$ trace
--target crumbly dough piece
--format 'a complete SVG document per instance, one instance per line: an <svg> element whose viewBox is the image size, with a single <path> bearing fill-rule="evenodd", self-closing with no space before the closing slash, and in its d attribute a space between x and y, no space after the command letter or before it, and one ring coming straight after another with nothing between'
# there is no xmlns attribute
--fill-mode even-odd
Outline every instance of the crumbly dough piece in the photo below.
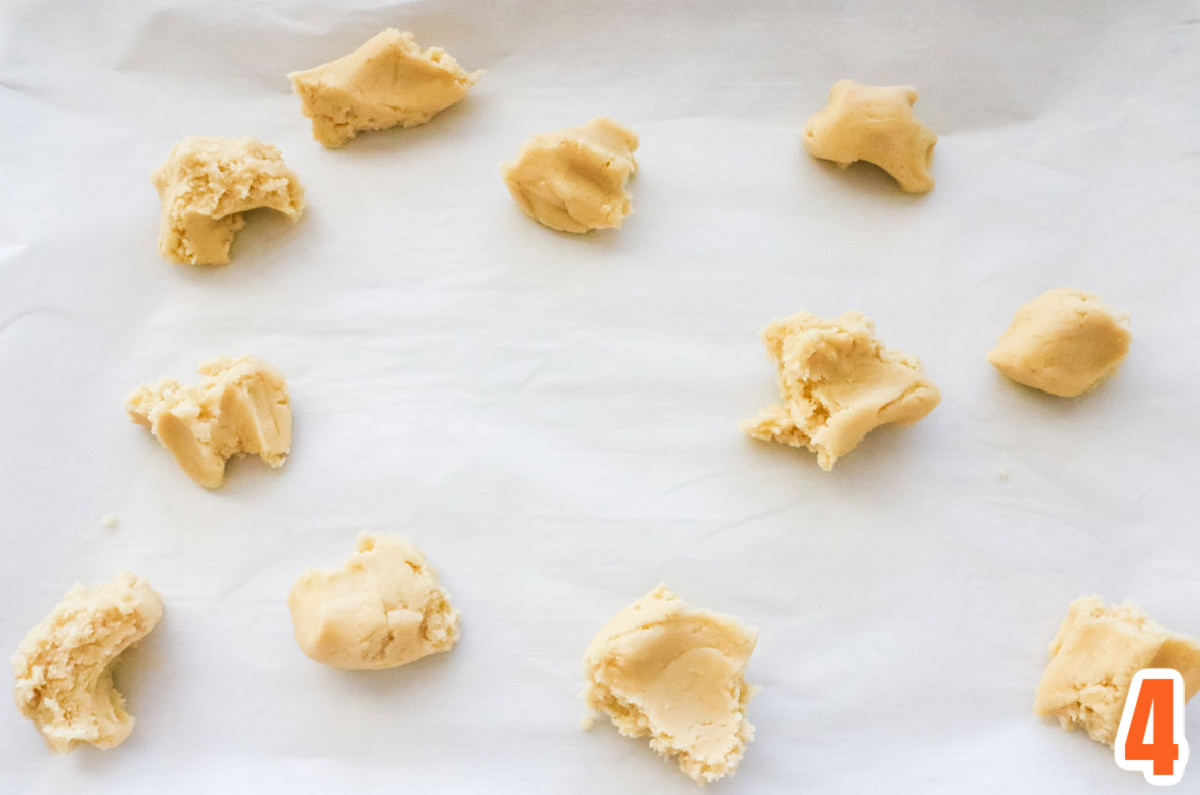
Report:
<svg viewBox="0 0 1200 795"><path fill-rule="evenodd" d="M516 161L502 165L502 175L515 202L526 215L555 230L579 234L595 229L619 228L624 218L632 212L631 197L625 186L638 167L633 152L638 148L638 137L633 131L609 118L599 117L582 126L534 136L522 145Z"/></svg>
<svg viewBox="0 0 1200 795"><path fill-rule="evenodd" d="M123 695L113 687L112 665L123 652L153 630L163 615L162 599L141 579L125 571L112 580L91 590L78 583L64 597L54 610L25 636L11 662L16 681L15 700L22 714L31 719L49 747L56 753L68 752L82 742L106 749L120 745L131 733L135 720L125 709Z"/></svg>
<svg viewBox="0 0 1200 795"><path fill-rule="evenodd" d="M1020 307L1007 331L986 358L1005 376L1015 381L1061 397L1074 397L1089 391L1114 372L1127 353L1131 342L1130 321L1128 313L1112 309L1095 294L1074 288L1055 288Z"/></svg>
<svg viewBox="0 0 1200 795"><path fill-rule="evenodd" d="M328 148L339 148L364 130L378 130L398 126L408 128L426 123L438 113L462 99L483 72L468 73L462 69L454 58L440 48L421 49L410 32L386 29L348 55L314 68L289 74L295 92L301 97L304 115L312 119L314 138Z"/></svg>
<svg viewBox="0 0 1200 795"><path fill-rule="evenodd" d="M246 355L235 359L220 357L202 363L197 370L203 377L198 387L183 385L171 377L138 386L126 399L126 408L132 420L150 429L192 479L207 489L222 486L227 459L239 454L258 455L274 469L284 464L291 445L292 421L288 389L282 373L255 356Z"/></svg>
<svg viewBox="0 0 1200 795"><path fill-rule="evenodd" d="M886 346L874 334L873 320L851 310L835 320L824 320L805 311L770 324L760 333L769 355L777 364L782 404L768 407L740 424L741 429L754 438L806 448L817 454L822 470L831 470L836 461L854 448L870 430L887 423L910 424L921 419L940 403L940 391L925 375L917 358Z"/></svg>
<svg viewBox="0 0 1200 795"><path fill-rule="evenodd" d="M341 568L305 571L295 582L288 598L296 640L304 653L316 661L340 669L375 670L403 665L434 653L450 651L458 639L460 615L421 552L410 541L398 535L363 533L358 537L354 553Z"/></svg>
<svg viewBox="0 0 1200 795"><path fill-rule="evenodd" d="M755 732L746 715L747 704L756 689L745 682L743 672L757 641L756 632L727 615L690 607L662 584L612 617L590 643L584 658L586 685L582 694L589 708L607 713L621 734L633 738L649 735L651 748L664 757L677 756L680 768L696 781L706 783L733 774Z"/></svg>
<svg viewBox="0 0 1200 795"><path fill-rule="evenodd" d="M1034 711L1037 716L1057 718L1065 730L1084 729L1092 739L1110 745L1114 744L1132 677L1143 668L1169 668L1179 671L1184 681L1186 702L1200 690L1200 641L1168 630L1132 604L1106 607L1102 599L1093 596L1075 599L1049 648L1050 661L1037 688Z"/></svg>
<svg viewBox="0 0 1200 795"><path fill-rule="evenodd" d="M915 119L911 108L917 100L917 90L907 86L865 86L850 80L840 80L831 88L828 105L812 117L804 128L803 142L813 157L832 161L844 169L856 161L866 161L883 169L897 181L904 192L921 193L932 190L935 184L929 168L937 136Z"/></svg>
<svg viewBox="0 0 1200 795"><path fill-rule="evenodd" d="M244 211L267 208L281 212L294 221L300 217L303 209L303 191L296 176L284 163L278 148L251 138L232 138L188 136L174 146L167 160L150 175L160 196L162 207L158 248L160 255L178 264L217 265L230 263L229 252L235 232L245 226Z"/></svg>

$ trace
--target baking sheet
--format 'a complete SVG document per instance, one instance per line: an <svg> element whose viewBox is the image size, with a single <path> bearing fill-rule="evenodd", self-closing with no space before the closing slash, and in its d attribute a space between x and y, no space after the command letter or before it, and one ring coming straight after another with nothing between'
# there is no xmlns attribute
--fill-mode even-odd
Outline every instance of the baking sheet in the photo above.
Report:
<svg viewBox="0 0 1200 795"><path fill-rule="evenodd" d="M682 2L215 2L4 0L0 12L0 479L4 513L0 568L0 648L10 651L76 579L97 583L128 567L163 593L167 618L118 674L138 725L122 748L52 757L14 708L0 708L0 792L340 792L381 786L414 792L693 793L692 782L605 723L581 731L580 654L609 614L664 580L690 602L737 615L761 631L747 678L763 687L749 711L759 735L724 792L1119 793L1145 790L1140 775L1117 770L1107 749L1030 716L1046 646L1071 599L1086 593L1136 601L1169 627L1199 634L1197 502L1196 210L1200 205L1200 9L1195 2ZM808 454L744 440L734 423L775 398L772 370L755 335L768 320L800 310L869 313L887 342L921 357L944 403L915 428L878 430L827 475ZM348 674L316 666L296 649L283 597L302 568L340 563L360 529L402 531L438 566L465 619L455 651L384 673ZM205 357L259 354L287 374L296 414L295 451L281 472L244 459L215 494L193 485L150 436L123 417L121 398L138 381L187 374ZM296 227L263 213L237 237L232 266L207 271L171 266L155 255L158 201L146 175L185 134L251 135L278 144L307 189L309 211ZM333 153L314 143L284 74L340 56L390 25L488 72L465 101L420 129L369 134ZM603 114L623 120L641 135L633 214L623 231L576 238L546 231L515 210L497 174L525 137ZM1136 343L1120 374L1094 393L1068 403L1005 383L982 358L1021 302L1060 284L1089 288L1132 314ZM939 134L931 195L906 197L870 166L840 172L803 154L798 131L837 78L918 86L917 116Z"/></svg>

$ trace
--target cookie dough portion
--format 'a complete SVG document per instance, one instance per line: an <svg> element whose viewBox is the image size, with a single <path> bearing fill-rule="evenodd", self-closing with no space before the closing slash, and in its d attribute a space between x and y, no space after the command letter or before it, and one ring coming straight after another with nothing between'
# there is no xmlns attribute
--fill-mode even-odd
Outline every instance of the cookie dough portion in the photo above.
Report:
<svg viewBox="0 0 1200 795"><path fill-rule="evenodd" d="M396 126L407 128L425 124L438 113L459 101L484 72L465 72L453 57L440 48L421 49L410 32L387 29L372 38L352 53L329 63L289 75L295 92L301 97L304 115L312 119L314 138L326 147L338 148L354 138L360 131L385 129Z"/></svg>
<svg viewBox="0 0 1200 795"><path fill-rule="evenodd" d="M584 658L586 685L582 694L589 708L607 713L622 735L635 738L649 735L651 747L664 757L677 757L681 770L698 782L712 782L734 772L755 732L746 715L747 704L756 689L746 683L742 674L756 643L756 632L727 615L691 607L661 585L611 618L590 643Z"/></svg>
<svg viewBox="0 0 1200 795"><path fill-rule="evenodd" d="M777 363L779 387L784 403L766 408L740 424L741 429L754 438L807 448L818 455L818 464L828 472L840 457L852 450L870 430L887 423L910 424L921 419L940 403L940 392L925 375L918 359L886 346L874 334L873 320L851 310L834 320L824 320L805 311L770 324L761 332L768 354Z"/></svg>
<svg viewBox="0 0 1200 795"><path fill-rule="evenodd" d="M363 533L358 538L354 553L341 568L305 571L295 582L288 598L296 640L304 653L316 661L340 669L375 670L403 665L434 653L449 651L458 640L460 615L423 555L411 542L397 535Z"/></svg>
<svg viewBox="0 0 1200 795"><path fill-rule="evenodd" d="M126 399L126 408L132 420L150 429L192 479L208 489L222 486L227 459L239 454L258 455L274 469L283 466L291 446L292 422L288 389L282 373L257 357L247 355L234 359L221 357L202 363L197 370L203 377L198 387L183 385L171 377L138 386Z"/></svg>
<svg viewBox="0 0 1200 795"><path fill-rule="evenodd" d="M281 212L295 221L303 211L303 191L296 176L284 163L278 148L251 138L232 138L188 136L175 145L166 161L150 175L160 196L162 207L158 248L160 255L178 264L207 265L228 264L233 235L245 225L243 212L266 207Z"/></svg>
<svg viewBox="0 0 1200 795"><path fill-rule="evenodd" d="M1179 671L1184 681L1186 702L1200 690L1200 641L1169 631L1133 605L1108 606L1097 596L1074 600L1049 649L1050 661L1037 688L1034 711L1039 717L1056 717L1065 730L1081 728L1094 740L1110 745L1114 744L1132 677L1143 668L1169 668Z"/></svg>
<svg viewBox="0 0 1200 795"><path fill-rule="evenodd" d="M626 189L627 180L635 173L637 166L633 153L638 148L638 137L634 132L610 118L594 118L585 125L529 138L520 149L517 160L502 166L502 175L515 202L526 215L555 230L579 234L595 229L619 228L624 218L632 212L631 196Z"/></svg>
<svg viewBox="0 0 1200 795"><path fill-rule="evenodd" d="M881 168L894 178L906 193L920 193L932 190L935 184L929 168L937 136L915 119L911 108L917 100L917 90L907 86L865 86L850 80L840 80L832 87L827 106L812 117L804 128L803 142L813 157L832 161L844 169L855 161L866 161Z"/></svg>
<svg viewBox="0 0 1200 795"><path fill-rule="evenodd" d="M1060 397L1074 397L1089 391L1114 372L1127 353L1131 342L1129 313L1114 310L1094 294L1074 288L1055 288L1021 307L993 350L988 353L988 361L1010 379Z"/></svg>
<svg viewBox="0 0 1200 795"><path fill-rule="evenodd" d="M112 665L123 652L153 630L163 615L162 599L141 579L124 571L113 580L90 590L79 583L67 592L60 604L25 636L11 662L16 681L15 700L22 714L31 719L49 747L56 753L68 752L82 742L106 749L120 745L132 731L134 719L125 709L123 695L113 687Z"/></svg>

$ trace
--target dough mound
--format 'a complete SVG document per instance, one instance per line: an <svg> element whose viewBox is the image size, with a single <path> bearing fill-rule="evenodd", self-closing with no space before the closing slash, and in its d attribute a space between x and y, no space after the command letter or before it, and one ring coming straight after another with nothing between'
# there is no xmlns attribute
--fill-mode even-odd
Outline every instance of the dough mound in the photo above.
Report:
<svg viewBox="0 0 1200 795"><path fill-rule="evenodd" d="M594 118L585 125L531 137L519 150L517 161L502 165L502 175L515 202L526 215L555 230L579 234L595 229L619 228L624 218L632 212L631 195L625 190L628 179L635 173L637 166L633 153L638 147L638 136L633 132L610 118Z"/></svg>
<svg viewBox="0 0 1200 795"><path fill-rule="evenodd" d="M1037 689L1034 711L1037 716L1057 718L1066 731L1082 727L1093 740L1111 745L1115 742L1132 677L1143 668L1168 668L1178 670L1185 681L1185 702L1200 690L1200 641L1167 630L1133 605L1106 607L1102 599L1093 595L1075 600L1049 647L1050 660Z"/></svg>
<svg viewBox="0 0 1200 795"><path fill-rule="evenodd" d="M805 127L803 135L804 144L813 157L832 161L844 169L855 161L865 161L880 167L896 180L903 191L910 193L923 193L933 189L935 182L928 169L938 137L914 118L912 107L917 100L916 90L906 86L863 86L851 80L840 80L831 88L828 105L812 117Z"/></svg>
<svg viewBox="0 0 1200 795"><path fill-rule="evenodd" d="M295 175L284 163L277 147L249 138L233 138L188 136L175 145L166 161L150 175L160 196L162 208L158 248L160 255L178 264L218 265L230 263L229 252L235 232L244 226L243 212L260 208L269 208L283 213L295 221L303 211L303 191Z"/></svg>
<svg viewBox="0 0 1200 795"><path fill-rule="evenodd" d="M197 370L203 377L199 386L182 385L172 377L139 386L126 398L126 408L133 421L150 429L192 479L208 489L222 486L227 459L239 454L258 455L274 469L284 464L291 445L292 421L287 384L278 370L254 356L243 356L236 359L221 357L202 363Z"/></svg>
<svg viewBox="0 0 1200 795"><path fill-rule="evenodd" d="M761 333L769 356L777 363L779 387L784 403L763 409L754 417L740 422L741 429L751 437L809 449L817 454L820 467L828 472L838 459L854 449L869 431L886 423L909 424L920 420L937 406L941 397L937 388L924 374L918 359L886 346L874 335L873 321L853 310L834 320L825 320L805 312L771 323Z"/></svg>
<svg viewBox="0 0 1200 795"><path fill-rule="evenodd" d="M743 671L756 643L756 633L729 616L691 607L661 585L611 618L590 643L584 658L586 685L582 695L590 709L607 713L621 734L633 738L649 735L651 747L664 757L677 756L680 768L696 781L707 783L733 774L755 732L746 715L747 704L756 689L744 682Z"/></svg>
<svg viewBox="0 0 1200 795"><path fill-rule="evenodd" d="M993 350L988 353L988 361L1009 379L1060 397L1074 397L1089 391L1114 372L1127 353L1131 342L1129 313L1114 310L1094 294L1074 288L1055 288L1021 307Z"/></svg>
<svg viewBox="0 0 1200 795"><path fill-rule="evenodd" d="M313 137L328 148L339 148L365 130L378 130L398 126L408 128L426 123L438 113L462 99L483 72L466 73L453 57L440 48L420 49L411 32L387 29L372 38L352 53L329 63L289 75L295 92L301 97L304 115L313 120Z"/></svg>
<svg viewBox="0 0 1200 795"><path fill-rule="evenodd" d="M108 750L127 740L135 720L124 708L124 698L113 686L112 664L124 651L152 631L163 615L161 599L144 580L124 571L111 581L90 590L79 584L70 589L53 611L27 634L11 661L16 681L15 700L22 714L31 719L49 747L58 754L69 751L82 742Z"/></svg>
<svg viewBox="0 0 1200 795"><path fill-rule="evenodd" d="M358 670L375 670L403 665L434 653L449 651L458 640L460 615L423 555L408 539L392 534L363 533L358 537L354 553L341 568L305 571L295 582L288 598L296 639L303 652L313 660L336 668Z"/></svg>

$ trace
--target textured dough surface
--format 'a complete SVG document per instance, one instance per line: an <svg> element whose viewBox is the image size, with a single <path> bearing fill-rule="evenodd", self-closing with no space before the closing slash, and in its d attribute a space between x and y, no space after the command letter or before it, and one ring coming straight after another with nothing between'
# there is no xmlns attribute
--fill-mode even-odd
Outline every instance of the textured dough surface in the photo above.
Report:
<svg viewBox="0 0 1200 795"><path fill-rule="evenodd" d="M296 176L284 163L277 147L249 138L231 138L188 136L175 145L166 161L151 173L151 178L158 191L162 205L158 251L164 257L178 264L217 265L230 263L229 253L235 233L245 225L244 212L260 208L274 209L296 221L303 211L303 191Z"/></svg>
<svg viewBox="0 0 1200 795"><path fill-rule="evenodd" d="M865 161L880 167L895 179L903 191L913 193L929 192L935 184L929 168L937 136L915 119L911 108L918 99L915 89L905 86L865 86L850 80L840 80L831 88L828 105L809 120L803 132L804 144L813 157L832 161L844 168L857 161Z"/></svg>
<svg viewBox="0 0 1200 795"><path fill-rule="evenodd" d="M870 430L887 423L906 424L917 422L936 407L941 397L937 388L925 375L918 359L886 346L875 336L872 320L853 310L831 321L803 312L770 324L761 333L768 355L776 362L782 404L767 407L739 425L751 437L806 448L817 454L820 468L829 471L840 457L852 450Z"/></svg>
<svg viewBox="0 0 1200 795"><path fill-rule="evenodd" d="M1045 293L1021 307L993 350L988 353L988 361L1010 379L1060 397L1074 397L1089 391L1114 372L1127 353L1131 342L1129 313L1114 310L1094 294L1074 288L1056 288Z"/></svg>
<svg viewBox="0 0 1200 795"><path fill-rule="evenodd" d="M57 753L67 752L82 743L107 749L121 744L132 731L134 719L125 709L123 696L113 686L112 665L123 652L153 630L163 615L161 599L145 581L125 571L108 583L89 589L77 583L51 613L25 636L11 662L16 681L15 698L22 715L30 718L50 748Z"/></svg>
<svg viewBox="0 0 1200 795"><path fill-rule="evenodd" d="M396 667L435 653L451 650L459 636L459 614L422 553L408 539L392 534L363 533L358 537L354 553L341 568L305 571L295 582L288 598L296 640L306 655L318 662L341 669L371 670Z"/></svg>
<svg viewBox="0 0 1200 795"><path fill-rule="evenodd" d="M638 137L634 132L610 118L594 118L583 126L535 136L523 143L516 161L502 165L502 175L513 199L526 215L555 230L579 234L595 229L619 228L624 218L632 212L631 197L625 186L637 167L633 152L638 148Z"/></svg>
<svg viewBox="0 0 1200 795"><path fill-rule="evenodd" d="M1134 605L1108 606L1097 596L1075 599L1049 648L1050 660L1037 689L1034 710L1037 716L1057 718L1065 730L1084 729L1093 740L1113 745L1119 727L1126 698L1133 676L1143 668L1168 668L1178 670L1184 679L1185 702L1200 690L1200 641L1167 630Z"/></svg>
<svg viewBox="0 0 1200 795"><path fill-rule="evenodd" d="M756 632L726 615L691 607L661 585L611 618L590 643L584 658L586 685L582 694L589 708L607 713L622 735L635 738L649 735L651 747L664 757L677 756L680 768L693 779L707 783L733 774L755 732L746 715L746 707L755 689L744 681L743 671L756 644Z"/></svg>
<svg viewBox="0 0 1200 795"><path fill-rule="evenodd" d="M339 148L365 130L379 130L397 126L408 128L426 123L441 111L461 100L483 72L466 73L454 58L440 48L421 49L410 32L386 29L348 55L317 67L289 74L294 90L301 98L304 115L312 120L314 138L328 148Z"/></svg>
<svg viewBox="0 0 1200 795"><path fill-rule="evenodd" d="M150 429L192 479L207 489L222 486L227 459L239 454L258 455L274 469L284 464L291 445L292 421L288 389L282 373L257 357L247 355L234 359L221 357L202 363L197 370L203 377L198 387L181 384L171 377L138 386L126 399L126 408L132 420Z"/></svg>

